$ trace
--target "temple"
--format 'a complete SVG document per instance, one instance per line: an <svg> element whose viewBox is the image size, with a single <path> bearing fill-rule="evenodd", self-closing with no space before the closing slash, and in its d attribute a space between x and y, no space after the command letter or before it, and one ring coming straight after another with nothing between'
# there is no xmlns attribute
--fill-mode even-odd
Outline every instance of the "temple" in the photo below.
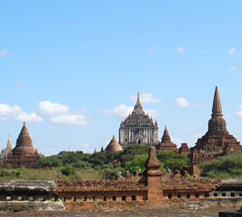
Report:
<svg viewBox="0 0 242 217"><path fill-rule="evenodd" d="M161 142L157 147L158 150L163 151L171 151L176 153L178 152L176 144L174 144L171 140L167 127L165 127L164 132L162 137Z"/></svg>
<svg viewBox="0 0 242 217"><path fill-rule="evenodd" d="M137 101L133 111L125 120L121 122L119 130L119 142L123 148L124 147L134 144L145 145L157 145L158 143L158 123L153 121L144 111L140 101L140 97L139 92L137 96Z"/></svg>
<svg viewBox="0 0 242 217"><path fill-rule="evenodd" d="M22 129L17 140L17 142L16 147L12 150L6 155L4 157L1 164L5 165L10 164L12 168L18 168L24 166L28 168L34 168L36 165L37 160L39 160L42 156L42 155L38 153L37 149L34 149L31 137L30 136L27 128L25 122L24 123Z"/></svg>
<svg viewBox="0 0 242 217"><path fill-rule="evenodd" d="M238 142L236 138L227 131L225 118L223 118L221 102L218 89L216 86L213 102L212 113L211 118L208 123L208 130L205 135L198 139L195 147L191 148L191 160L193 164L199 164L199 163L211 160L217 157L225 155L232 152L241 151L242 149L240 142Z"/></svg>

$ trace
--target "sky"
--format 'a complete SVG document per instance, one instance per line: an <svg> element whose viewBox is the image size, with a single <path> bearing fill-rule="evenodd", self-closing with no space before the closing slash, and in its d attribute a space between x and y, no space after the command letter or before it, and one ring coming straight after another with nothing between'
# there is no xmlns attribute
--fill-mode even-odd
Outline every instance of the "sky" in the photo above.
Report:
<svg viewBox="0 0 242 217"><path fill-rule="evenodd" d="M159 140L162 136L164 128L166 125L173 140L179 148L182 142L187 142L190 147L194 146L198 138L205 134L210 117L215 86L219 88L224 116L226 120L228 131L242 142L242 24L242 2L238 0L209 1L205 0L154 0L150 1L134 0L84 0L44 0L40 1L23 0L1 1L0 14L0 140L0 148L5 148L9 134L14 145L25 120L35 148L44 155L53 155L65 150L92 152L106 146L114 134L117 138L120 122L133 110L138 90L141 96L141 102L145 110L159 124Z"/></svg>

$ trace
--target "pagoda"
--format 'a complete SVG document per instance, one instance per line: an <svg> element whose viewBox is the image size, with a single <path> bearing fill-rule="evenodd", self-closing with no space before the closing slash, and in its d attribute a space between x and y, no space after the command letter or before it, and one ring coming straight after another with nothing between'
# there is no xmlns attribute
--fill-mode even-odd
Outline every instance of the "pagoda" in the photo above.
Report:
<svg viewBox="0 0 242 217"><path fill-rule="evenodd" d="M234 152L242 150L240 143L234 136L229 133L226 127L226 122L224 118L223 118L221 102L218 89L216 86L215 90L212 109L212 113L211 118L208 123L208 130L205 135L198 139L195 147L191 148L191 160L193 164L198 164L202 162L208 161L221 156Z"/></svg>
<svg viewBox="0 0 242 217"><path fill-rule="evenodd" d="M113 137L110 142L107 146L104 151L106 154L109 154L117 152L123 151L123 149L118 142L115 136L113 134Z"/></svg>
<svg viewBox="0 0 242 217"><path fill-rule="evenodd" d="M34 149L31 137L30 137L25 121L22 128L22 129L17 140L17 142L16 146L4 159L4 165L9 164L14 168L18 168L24 166L28 168L32 168L36 166L36 162L42 157L42 155L38 153L37 149Z"/></svg>
<svg viewBox="0 0 242 217"><path fill-rule="evenodd" d="M164 132L162 137L161 142L157 147L158 150L163 151L171 151L176 153L178 152L176 144L174 144L171 140L167 127L165 127Z"/></svg>

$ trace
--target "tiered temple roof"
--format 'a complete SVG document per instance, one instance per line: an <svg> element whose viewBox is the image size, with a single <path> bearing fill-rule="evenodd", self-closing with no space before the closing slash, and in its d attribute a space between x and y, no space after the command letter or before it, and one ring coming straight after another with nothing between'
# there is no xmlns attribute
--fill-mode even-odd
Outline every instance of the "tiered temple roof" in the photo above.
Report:
<svg viewBox="0 0 242 217"><path fill-rule="evenodd" d="M158 124L153 122L153 119L149 117L149 115L145 113L142 106L140 100L140 96L138 92L137 97L137 101L134 107L133 113L129 115L125 120L121 122L119 132L119 141L120 143L123 147L130 144L158 144Z"/></svg>
<svg viewBox="0 0 242 217"><path fill-rule="evenodd" d="M240 143L234 136L229 134L226 127L226 122L223 117L222 110L221 102L218 90L217 86L214 94L213 105L211 118L208 123L208 130L203 137L198 139L196 145L192 150L192 159L193 163L198 163L210 160L216 157L224 155L228 153L242 150Z"/></svg>

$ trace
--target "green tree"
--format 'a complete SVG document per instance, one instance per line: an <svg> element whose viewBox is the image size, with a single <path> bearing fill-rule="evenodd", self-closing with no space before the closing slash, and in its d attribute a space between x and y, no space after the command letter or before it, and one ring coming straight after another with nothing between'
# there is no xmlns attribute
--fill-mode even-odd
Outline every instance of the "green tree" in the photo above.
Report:
<svg viewBox="0 0 242 217"><path fill-rule="evenodd" d="M38 160L37 165L37 167L42 168L49 168L58 167L62 166L62 162L56 157L58 156L51 156L49 157L40 158L42 159Z"/></svg>
<svg viewBox="0 0 242 217"><path fill-rule="evenodd" d="M77 172L75 168L69 165L64 166L61 170L61 173L66 176L74 176Z"/></svg>
<svg viewBox="0 0 242 217"><path fill-rule="evenodd" d="M142 155L137 155L130 161L126 162L124 170L127 171L127 170L131 172L132 173L137 170L139 173L143 173L146 170L145 165L146 162L148 158L148 154L140 154Z"/></svg>
<svg viewBox="0 0 242 217"><path fill-rule="evenodd" d="M159 152L157 153L157 157L161 163L161 165L163 168L170 169L174 172L177 170L181 170L186 168L189 167L189 159L188 161L187 155L181 154L177 154L173 152L167 151L163 152Z"/></svg>
<svg viewBox="0 0 242 217"><path fill-rule="evenodd" d="M201 174L202 176L214 178L231 178L242 177L242 153L236 153L226 156L222 157L215 160L210 161L205 163L200 164L199 167L203 170Z"/></svg>

